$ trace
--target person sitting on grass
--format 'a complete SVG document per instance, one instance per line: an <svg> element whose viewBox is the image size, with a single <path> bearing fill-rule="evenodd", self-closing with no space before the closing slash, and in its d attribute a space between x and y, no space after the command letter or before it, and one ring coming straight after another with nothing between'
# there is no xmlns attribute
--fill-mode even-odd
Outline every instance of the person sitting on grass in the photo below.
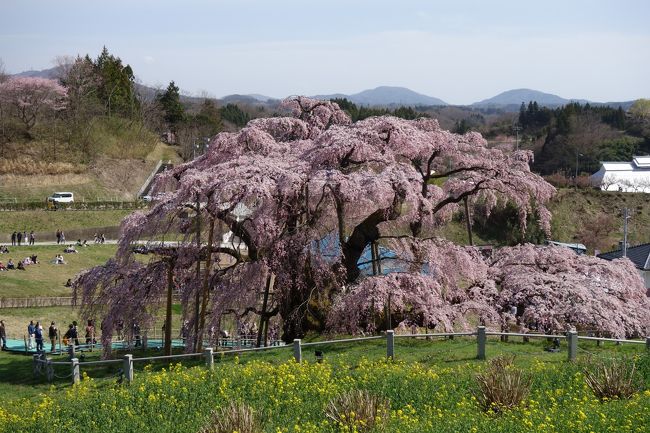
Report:
<svg viewBox="0 0 650 433"><path fill-rule="evenodd" d="M1 262L0 263L0 271L7 271L7 269L5 265Z"/></svg>
<svg viewBox="0 0 650 433"><path fill-rule="evenodd" d="M21 270L25 271L26 270L24 265L22 261L19 261L17 266L17 270Z"/></svg>
<svg viewBox="0 0 650 433"><path fill-rule="evenodd" d="M52 261L52 264L58 265L65 264L67 263L64 260L62 255L59 254L58 253Z"/></svg>
<svg viewBox="0 0 650 433"><path fill-rule="evenodd" d="M30 256L30 261L31 259L32 264L37 264L39 263L37 259L37 254L36 256L35 254Z"/></svg>
<svg viewBox="0 0 650 433"><path fill-rule="evenodd" d="M69 245L64 249L64 253L77 253L77 251L74 246L75 245L71 245L73 244Z"/></svg>
<svg viewBox="0 0 650 433"><path fill-rule="evenodd" d="M15 265L12 259L10 258L7 263L6 268L9 270L15 269Z"/></svg>
<svg viewBox="0 0 650 433"><path fill-rule="evenodd" d="M0 254L7 254L9 253L9 249L4 245L0 245Z"/></svg>

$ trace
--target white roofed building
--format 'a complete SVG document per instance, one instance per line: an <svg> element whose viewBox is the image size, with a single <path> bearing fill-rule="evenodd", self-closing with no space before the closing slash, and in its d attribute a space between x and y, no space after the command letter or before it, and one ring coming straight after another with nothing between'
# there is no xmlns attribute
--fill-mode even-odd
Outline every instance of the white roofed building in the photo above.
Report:
<svg viewBox="0 0 650 433"><path fill-rule="evenodd" d="M602 162L601 169L590 177L592 185L604 191L643 192L650 193L650 156L634 156L632 162Z"/></svg>

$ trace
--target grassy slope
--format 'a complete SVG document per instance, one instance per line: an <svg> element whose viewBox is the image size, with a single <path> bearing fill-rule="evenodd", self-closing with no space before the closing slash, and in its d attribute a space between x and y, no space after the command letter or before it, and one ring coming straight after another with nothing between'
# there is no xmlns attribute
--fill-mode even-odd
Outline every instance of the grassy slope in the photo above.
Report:
<svg viewBox="0 0 650 433"><path fill-rule="evenodd" d="M25 271L12 270L12 271L0 272L0 296L5 297L59 296L71 296L71 289L63 286L68 279L73 278L80 271L105 262L115 253L116 245L92 245L86 248L79 248L79 254L64 254L67 265L54 265L49 262L57 253L63 254L63 246L48 246L20 247L20 249L14 249L8 254L0 256L0 260L4 263L11 257L16 262L35 253L39 257L40 264L27 266Z"/></svg>
<svg viewBox="0 0 650 433"><path fill-rule="evenodd" d="M483 363L476 360L476 343L474 338L458 338L454 340L418 340L397 338L395 348L395 355L398 360L443 368L463 366L473 367ZM53 387L42 380L33 378L31 370L31 358L23 355L0 352L0 397L9 400L20 398L35 398L41 393L47 392L53 399L70 387L67 380L58 380ZM495 338L490 338L488 342L486 355L489 359L501 355L516 355L515 363L521 367L532 368L541 360L544 364L561 366L566 365L566 347L563 341L560 353L543 352L543 347L548 343L539 341L523 344L520 339L511 338L511 342L505 343L500 342ZM303 360L311 363L315 362L314 349L323 351L326 361L334 364L342 364L354 369L363 359L374 360L383 359L386 355L385 341L378 340L369 342L326 345L303 349ZM590 356L596 358L622 355L629 356L643 353L644 349L642 345L624 345L618 346L609 342L598 348L594 343L580 341L578 359L589 362ZM216 369L221 365L230 365L236 362L243 364L256 360L278 365L292 359L293 354L291 346L266 352L241 354L236 361L232 355L215 356ZM91 377L108 387L113 386L115 372L121 365L81 368ZM147 354L127 350L136 357L151 356L159 356L158 352L151 351ZM182 365L202 365L202 360L187 359L182 361ZM136 379L141 376L145 363L135 363ZM98 359L98 352L86 353L86 360ZM154 370L167 365L164 361L154 365ZM62 375L68 371L61 370L56 373ZM53 360L65 360L64 356Z"/></svg>
<svg viewBox="0 0 650 433"><path fill-rule="evenodd" d="M620 212L622 208L627 207L634 213L629 223L629 241L632 245L650 242L650 194L634 193L605 192L594 190L586 190L560 189L557 195L548 206L553 214L552 225L552 239L564 242L587 242L579 235L586 223L600 214L610 215L613 219L614 229L603 242L603 249L617 249L618 240L622 240L622 232L623 222ZM468 244L468 238L464 221L454 221L439 231L440 235L454 242L461 244ZM499 245L499 240L487 237L481 238L479 233L473 232L474 243L478 245L485 244ZM592 252L594 245L587 245Z"/></svg>
<svg viewBox="0 0 650 433"><path fill-rule="evenodd" d="M68 231L73 229L118 226L124 217L133 211L127 210L109 210L87 211L56 211L35 210L31 211L13 211L0 213L0 242L7 242L4 238L15 230L23 230L39 232L49 231L54 232L58 228L64 231Z"/></svg>
<svg viewBox="0 0 650 433"><path fill-rule="evenodd" d="M99 157L86 172L73 174L45 175L25 175L18 171L14 173L0 176L0 200L37 201L41 202L55 191L74 191L76 201L111 200L132 200L137 192L151 172L158 160L170 160L174 163L182 162L174 147L160 143L149 147L150 151L142 158L119 159L117 154L114 158Z"/></svg>
<svg viewBox="0 0 650 433"><path fill-rule="evenodd" d="M600 214L610 215L614 220L615 228L606 239L604 243L607 248L617 248L618 241L623 238L623 219L620 211L625 207L629 208L633 214L629 222L629 231L628 238L631 245L650 242L650 194L638 193L605 192L594 190L581 190L577 192L571 189L561 189L550 207L553 214L552 230L554 239L566 242L584 242L578 235L584 226L585 222Z"/></svg>

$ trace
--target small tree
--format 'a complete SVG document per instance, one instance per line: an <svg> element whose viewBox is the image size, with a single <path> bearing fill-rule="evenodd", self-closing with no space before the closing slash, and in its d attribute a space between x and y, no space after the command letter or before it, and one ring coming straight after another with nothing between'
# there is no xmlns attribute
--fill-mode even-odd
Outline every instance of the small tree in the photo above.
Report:
<svg viewBox="0 0 650 433"><path fill-rule="evenodd" d="M8 109L10 113L22 122L24 126L26 135L31 136L30 132L40 118L45 115L66 108L67 92L65 88L53 80L35 77L16 77L8 80L0 85L0 103Z"/></svg>

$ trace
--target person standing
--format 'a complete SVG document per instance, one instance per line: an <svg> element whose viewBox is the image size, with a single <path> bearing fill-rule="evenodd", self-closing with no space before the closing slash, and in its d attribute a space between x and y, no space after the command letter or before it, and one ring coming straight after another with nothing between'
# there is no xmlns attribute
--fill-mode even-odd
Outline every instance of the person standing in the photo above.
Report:
<svg viewBox="0 0 650 433"><path fill-rule="evenodd" d="M0 336L1 346L1 350L7 350L6 341L6 330L5 325L3 320L0 320Z"/></svg>
<svg viewBox="0 0 650 433"><path fill-rule="evenodd" d="M23 232L23 242L28 242L28 235L25 229Z"/></svg>
<svg viewBox="0 0 650 433"><path fill-rule="evenodd" d="M140 328L138 324L134 322L132 326L132 332L135 339L135 347L137 347L141 346L141 341Z"/></svg>
<svg viewBox="0 0 650 433"><path fill-rule="evenodd" d="M60 238L61 244L65 244L65 235L63 231L60 231Z"/></svg>
<svg viewBox="0 0 650 433"><path fill-rule="evenodd" d="M29 245L33 246L35 243L35 235L33 229L30 233L29 238Z"/></svg>
<svg viewBox="0 0 650 433"><path fill-rule="evenodd" d="M16 246L17 235L16 231L14 231L11 236L11 240L12 246Z"/></svg>
<svg viewBox="0 0 650 433"><path fill-rule="evenodd" d="M51 344L51 352L55 351L56 342L58 335L58 330L56 326L54 321L52 321L50 326L48 330L48 336L50 340Z"/></svg>
<svg viewBox="0 0 650 433"><path fill-rule="evenodd" d="M57 229L56 234L57 244L60 244L61 236L61 231Z"/></svg>
<svg viewBox="0 0 650 433"><path fill-rule="evenodd" d="M78 333L77 322L75 321L74 320L72 324L73 326L71 330L71 339L73 339L75 344L75 346L79 346Z"/></svg>
<svg viewBox="0 0 650 433"><path fill-rule="evenodd" d="M30 350L34 348L35 328L34 322L32 321L31 320L27 328L28 332L28 349Z"/></svg>
<svg viewBox="0 0 650 433"><path fill-rule="evenodd" d="M22 236L22 232L18 231L16 236L17 242L17 246L21 246Z"/></svg>
<svg viewBox="0 0 650 433"><path fill-rule="evenodd" d="M95 339L94 336L95 333L93 320L88 320L87 325L85 329L85 341L86 345L90 347L92 351L93 344Z"/></svg>
<svg viewBox="0 0 650 433"><path fill-rule="evenodd" d="M39 321L37 322L35 327L35 331L36 351L39 353L44 351L43 338L43 328Z"/></svg>

